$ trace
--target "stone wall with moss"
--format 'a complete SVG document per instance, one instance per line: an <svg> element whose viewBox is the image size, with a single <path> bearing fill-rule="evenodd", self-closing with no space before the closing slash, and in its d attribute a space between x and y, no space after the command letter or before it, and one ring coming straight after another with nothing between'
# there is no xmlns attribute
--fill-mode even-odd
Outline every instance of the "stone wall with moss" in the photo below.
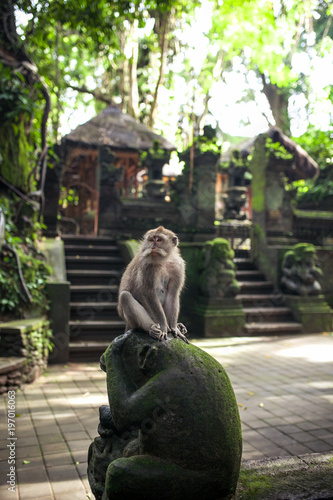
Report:
<svg viewBox="0 0 333 500"><path fill-rule="evenodd" d="M52 333L49 327L49 321L45 318L34 318L0 323L0 358L2 358L2 364L5 365L8 360L12 363L16 361L20 361L20 365L15 371L15 377L9 377L5 380L6 373L3 367L2 380L0 377L0 386L2 381L2 389L0 388L0 393L19 388L26 383L31 383L43 372L47 365L48 355L49 351L52 347L51 339ZM7 363L9 373L11 365Z"/></svg>

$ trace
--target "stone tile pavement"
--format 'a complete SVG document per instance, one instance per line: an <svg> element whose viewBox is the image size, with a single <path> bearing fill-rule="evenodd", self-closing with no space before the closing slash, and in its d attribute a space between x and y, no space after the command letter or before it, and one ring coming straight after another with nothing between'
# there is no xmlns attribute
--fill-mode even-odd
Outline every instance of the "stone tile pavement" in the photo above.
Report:
<svg viewBox="0 0 333 500"><path fill-rule="evenodd" d="M294 337L214 339L192 341L219 360L227 371L235 391L243 427L243 459L255 459L280 456L292 456L333 450L333 334L318 334ZM105 375L96 364L76 364L64 366L51 366L40 379L15 395L15 439L8 440L7 415L8 397L0 397L1 436L0 445L0 498L4 500L81 500L92 497L86 475L88 446L97 434L99 405L107 404ZM15 457L15 491L8 491L9 468L8 459L11 452Z"/></svg>

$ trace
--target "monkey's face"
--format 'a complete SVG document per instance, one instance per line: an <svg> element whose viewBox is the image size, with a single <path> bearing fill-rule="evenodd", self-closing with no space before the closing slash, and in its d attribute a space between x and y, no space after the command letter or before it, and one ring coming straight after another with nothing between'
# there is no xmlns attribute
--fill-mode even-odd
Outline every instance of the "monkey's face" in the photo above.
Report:
<svg viewBox="0 0 333 500"><path fill-rule="evenodd" d="M158 233L153 233L148 235L144 241L143 248L143 255L152 259L164 258L168 256L172 248L172 245L166 235L156 232Z"/></svg>

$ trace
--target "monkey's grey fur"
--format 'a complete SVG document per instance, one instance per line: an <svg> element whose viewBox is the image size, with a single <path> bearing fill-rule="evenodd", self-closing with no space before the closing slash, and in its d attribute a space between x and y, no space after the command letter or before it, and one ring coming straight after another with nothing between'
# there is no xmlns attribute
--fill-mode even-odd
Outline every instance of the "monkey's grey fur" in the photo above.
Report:
<svg viewBox="0 0 333 500"><path fill-rule="evenodd" d="M118 313L125 320L127 329L140 328L148 332L151 337L160 340L166 340L168 332L188 343L186 336L187 329L182 323L177 323L179 312L179 297L185 281L185 263L180 254L178 246L178 238L174 233L161 226L147 232L144 236L140 250L127 267L122 278L119 291Z"/></svg>

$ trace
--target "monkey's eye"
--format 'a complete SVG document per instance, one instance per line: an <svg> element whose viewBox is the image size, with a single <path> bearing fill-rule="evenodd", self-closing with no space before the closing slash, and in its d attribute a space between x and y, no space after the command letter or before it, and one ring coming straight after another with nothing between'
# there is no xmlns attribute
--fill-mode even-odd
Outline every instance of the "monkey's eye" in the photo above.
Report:
<svg viewBox="0 0 333 500"><path fill-rule="evenodd" d="M156 241L159 242L163 241L162 240L161 238L157 237L156 236Z"/></svg>

